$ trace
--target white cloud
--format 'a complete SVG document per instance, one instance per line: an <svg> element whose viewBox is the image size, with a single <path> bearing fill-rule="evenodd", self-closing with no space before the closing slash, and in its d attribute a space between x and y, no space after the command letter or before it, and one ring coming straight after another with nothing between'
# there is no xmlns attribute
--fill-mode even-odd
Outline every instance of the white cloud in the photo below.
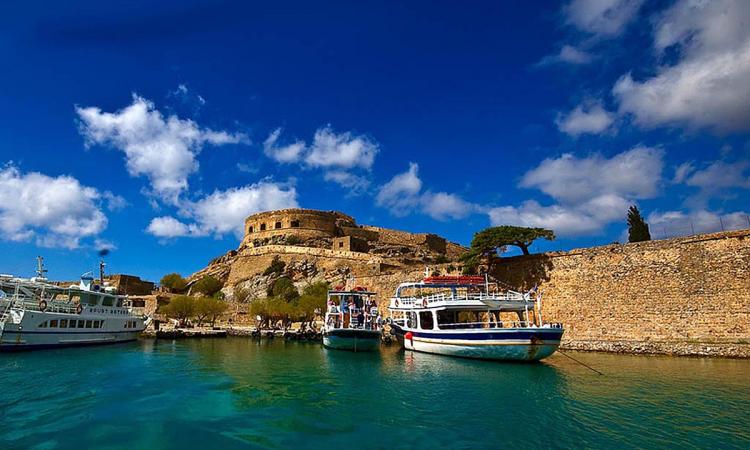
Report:
<svg viewBox="0 0 750 450"><path fill-rule="evenodd" d="M190 226L170 216L163 216L152 219L146 230L148 233L160 238L172 238L190 236L201 236L206 234L200 232L197 226L193 224Z"/></svg>
<svg viewBox="0 0 750 450"><path fill-rule="evenodd" d="M567 153L556 159L545 159L540 165L523 176L520 186L527 188L537 188L559 201L566 203L580 203L602 194L615 194L621 196L635 198L649 198L654 196L658 190L663 164L661 150L648 147L637 147L621 153L609 159L597 154L581 159Z"/></svg>
<svg viewBox="0 0 750 450"><path fill-rule="evenodd" d="M370 169L379 150L378 145L364 136L356 136L349 132L337 133L329 126L317 130L314 137L309 153L305 156L305 161L309 166L318 167L350 169L358 167L364 169Z"/></svg>
<svg viewBox="0 0 750 450"><path fill-rule="evenodd" d="M672 181L673 183L678 184L683 183L687 178L695 169L692 162L686 162L679 165L675 170L675 174Z"/></svg>
<svg viewBox="0 0 750 450"><path fill-rule="evenodd" d="M210 235L220 237L228 233L232 233L240 239L244 233L244 221L246 217L252 214L263 211L297 207L297 194L295 188L272 182L263 181L252 185L215 192L195 202L186 202L183 206L182 214L193 219L194 223L185 223L169 216L154 218L148 227L146 231L155 236L163 238L188 237L196 237Z"/></svg>
<svg viewBox="0 0 750 450"><path fill-rule="evenodd" d="M476 206L468 202L457 195L443 192L434 193L428 192L423 194L420 200L422 211L434 219L438 220L459 219L466 217L478 208Z"/></svg>
<svg viewBox="0 0 750 450"><path fill-rule="evenodd" d="M750 176L745 173L750 166L750 162L742 161L731 163L720 161L715 161L703 169L695 170L690 166L691 170L683 175L681 180L677 181L683 174L678 172L675 176L675 182L681 182L688 186L699 188L699 192L686 200L685 204L695 209L705 208L709 200L717 196L725 196L730 195L733 189L750 189ZM678 171L685 165L678 166Z"/></svg>
<svg viewBox="0 0 750 450"><path fill-rule="evenodd" d="M465 201L459 195L443 192L422 192L422 182L418 174L418 164L410 162L408 171L397 175L381 187L376 198L377 206L388 208L393 215L400 217L419 211L437 220L458 219L465 217L480 208L476 205Z"/></svg>
<svg viewBox="0 0 750 450"><path fill-rule="evenodd" d="M205 144L219 145L244 142L248 139L244 134L234 134L199 127L194 121L173 116L164 117L151 102L134 94L132 104L114 113L104 112L98 107L75 108L80 120L80 129L87 141L87 145L98 144L109 144L124 152L129 173L133 176L148 176L154 194L163 200L177 205L180 194L188 188L188 176L198 169L197 155Z"/></svg>
<svg viewBox="0 0 750 450"><path fill-rule="evenodd" d="M525 174L520 183L521 187L539 189L554 199L555 203L545 206L536 201L527 201L518 206L503 206L488 209L488 214L493 225L512 225L549 228L561 236L574 236L601 232L605 226L615 221L625 220L628 206L636 200L656 196L660 182L663 164L661 151L645 147L636 147L608 159L600 155L593 155L582 159L566 154L556 159L547 159Z"/></svg>
<svg viewBox="0 0 750 450"><path fill-rule="evenodd" d="M612 125L614 121L614 115L604 109L600 103L596 102L594 103L586 103L579 105L567 114L559 114L555 122L559 130L572 136L576 137L582 134L600 134L608 130Z"/></svg>
<svg viewBox="0 0 750 450"><path fill-rule="evenodd" d="M366 191L370 187L370 182L367 178L344 171L337 171L335 170L326 172L324 176L324 180L334 182L347 189L351 195L359 195Z"/></svg>
<svg viewBox="0 0 750 450"><path fill-rule="evenodd" d="M568 23L585 32L601 36L611 37L619 35L636 15L644 0L573 0L563 9Z"/></svg>
<svg viewBox="0 0 750 450"><path fill-rule="evenodd" d="M100 208L101 195L96 189L84 186L75 178L68 176L51 177L37 172L21 173L19 169L13 166L7 166L0 171L0 232L3 239L14 241L26 241L36 237L37 246L75 248L79 246L80 239L96 235L105 230L108 220Z"/></svg>
<svg viewBox="0 0 750 450"><path fill-rule="evenodd" d="M570 45L567 44L562 46L559 52L551 55L548 55L541 59L537 64L539 66L543 66L556 63L565 63L577 65L587 64L592 61L593 57L590 53Z"/></svg>
<svg viewBox="0 0 750 450"><path fill-rule="evenodd" d="M115 194L110 191L106 191L102 193L102 197L106 200L107 208L111 211L118 211L123 209L128 206L128 202L126 201L124 197Z"/></svg>
<svg viewBox="0 0 750 450"><path fill-rule="evenodd" d="M655 76L641 81L634 80L631 74L624 75L614 86L613 93L619 100L621 112L632 114L638 124L647 127L666 125L683 125L693 128L712 128L722 132L745 131L750 129L750 64L750 2L743 0L716 0L712 1L682 0L676 3L657 19L654 40L654 48L661 53L674 46L678 55L678 62L660 68Z"/></svg>
<svg viewBox="0 0 750 450"><path fill-rule="evenodd" d="M709 211L705 209L701 209L688 212L680 211L653 212L648 217L647 221L650 226L652 237L662 238L699 233L707 233L725 230L732 230L750 228L750 213L746 212L721 213Z"/></svg>
<svg viewBox="0 0 750 450"><path fill-rule="evenodd" d="M418 164L411 162L407 172L396 175L388 182L381 187L376 198L376 202L378 206L385 207L389 209L394 216L401 217L406 216L412 212L413 208L419 204L420 192L422 188L422 182L418 175Z"/></svg>
<svg viewBox="0 0 750 450"><path fill-rule="evenodd" d="M302 155L306 148L305 142L297 141L291 144L283 146L278 146L276 145L282 130L281 128L276 128L263 143L264 153L269 157L281 163L292 163L300 161Z"/></svg>

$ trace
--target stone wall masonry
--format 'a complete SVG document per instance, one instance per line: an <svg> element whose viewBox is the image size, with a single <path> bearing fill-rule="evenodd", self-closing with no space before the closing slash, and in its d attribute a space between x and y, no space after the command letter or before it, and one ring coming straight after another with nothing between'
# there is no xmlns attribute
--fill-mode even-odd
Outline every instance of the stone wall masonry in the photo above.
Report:
<svg viewBox="0 0 750 450"><path fill-rule="evenodd" d="M543 316L546 321L561 322L565 327L564 346L570 348L624 352L683 354L750 357L750 229L667 240L606 246L500 259L494 272L496 278L526 290L538 284L543 292Z"/></svg>

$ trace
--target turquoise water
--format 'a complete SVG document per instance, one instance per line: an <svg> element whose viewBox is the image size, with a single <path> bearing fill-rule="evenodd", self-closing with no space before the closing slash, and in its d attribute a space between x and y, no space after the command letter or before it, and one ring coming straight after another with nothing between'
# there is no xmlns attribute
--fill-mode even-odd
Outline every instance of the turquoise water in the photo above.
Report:
<svg viewBox="0 0 750 450"><path fill-rule="evenodd" d="M535 448L539 447L700 448L750 448L750 361L735 360L624 356L582 353L570 354L605 373L601 377L559 354L539 364L494 363L401 352L392 346L377 355L326 350L315 344L230 338L217 340L145 341L115 346L0 355L0 448L150 449L161 448L287 448L291 447L366 448Z"/></svg>

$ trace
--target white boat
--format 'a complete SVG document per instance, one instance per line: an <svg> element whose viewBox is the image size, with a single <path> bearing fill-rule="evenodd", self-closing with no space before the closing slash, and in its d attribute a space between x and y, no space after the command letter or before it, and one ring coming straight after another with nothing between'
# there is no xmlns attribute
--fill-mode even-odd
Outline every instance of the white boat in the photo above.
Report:
<svg viewBox="0 0 750 450"><path fill-rule="evenodd" d="M381 322L374 298L376 294L363 288L356 288L350 291L342 290L327 291L327 309L323 331L323 345L328 348L353 351L357 352L378 350L381 342Z"/></svg>
<svg viewBox="0 0 750 450"><path fill-rule="evenodd" d="M493 360L538 361L551 355L558 349L564 329L560 323L543 323L541 315L541 296L511 291L492 290L486 277L466 276L443 276L439 277L428 277L419 282L401 283L390 301L391 326L401 344L408 350L452 356Z"/></svg>
<svg viewBox="0 0 750 450"><path fill-rule="evenodd" d="M146 326L147 317L133 313L130 300L125 296L117 295L115 289L106 285L103 280L103 269L98 285L90 273L81 277L80 284L63 287L52 284L46 280L40 258L38 277L24 279L0 274L0 351L26 350L116 343L136 340Z"/></svg>

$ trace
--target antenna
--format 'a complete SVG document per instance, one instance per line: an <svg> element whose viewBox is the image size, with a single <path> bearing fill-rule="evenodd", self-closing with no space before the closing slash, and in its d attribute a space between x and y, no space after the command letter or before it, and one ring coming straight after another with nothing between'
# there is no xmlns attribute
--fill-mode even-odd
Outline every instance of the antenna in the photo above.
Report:
<svg viewBox="0 0 750 450"><path fill-rule="evenodd" d="M45 278L45 273L49 272L48 271L48 270L44 268L44 260L43 256L37 256L37 267L36 271L38 279L39 278Z"/></svg>

